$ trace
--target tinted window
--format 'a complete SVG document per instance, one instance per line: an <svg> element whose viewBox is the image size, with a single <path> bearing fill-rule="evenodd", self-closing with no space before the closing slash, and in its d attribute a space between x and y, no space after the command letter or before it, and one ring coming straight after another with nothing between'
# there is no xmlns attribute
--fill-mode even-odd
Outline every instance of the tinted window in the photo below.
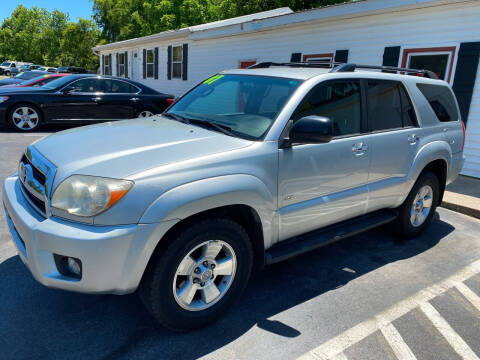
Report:
<svg viewBox="0 0 480 360"><path fill-rule="evenodd" d="M342 136L360 133L361 125L361 107L360 86L359 82L349 81L344 81L340 82L333 82L319 85L310 92L294 114L293 119L297 120L302 117L312 115L328 117L332 120L334 128L334 136Z"/></svg>
<svg viewBox="0 0 480 360"><path fill-rule="evenodd" d="M402 126L402 112L400 98L400 94L398 88L397 83L389 81L373 80L368 80L368 90L367 94L368 110L368 117L370 126L373 131L401 128Z"/></svg>
<svg viewBox="0 0 480 360"><path fill-rule="evenodd" d="M416 126L417 124L415 112L410 98L407 93L403 86L399 85L401 100L402 108L402 112L403 126L405 127Z"/></svg>
<svg viewBox="0 0 480 360"><path fill-rule="evenodd" d="M458 117L457 109L453 95L451 91L448 87L440 85L422 84L418 83L417 86L429 103L436 115L439 121L443 122L454 121L458 120L459 116Z"/></svg>
<svg viewBox="0 0 480 360"><path fill-rule="evenodd" d="M192 118L202 119L227 126L232 129L233 133L241 137L260 139L266 132L290 96L295 92L301 81L292 79L249 75L218 74L209 78L193 89L173 105L168 112Z"/></svg>
<svg viewBox="0 0 480 360"><path fill-rule="evenodd" d="M69 85L74 89L74 92L80 92L89 93L102 92L103 90L101 85L101 81L95 78L89 78L87 79L82 79L72 83L72 84Z"/></svg>
<svg viewBox="0 0 480 360"><path fill-rule="evenodd" d="M108 93L136 93L140 90L139 89L127 83L128 82L114 80L106 79L105 81L104 79L105 87L105 92Z"/></svg>

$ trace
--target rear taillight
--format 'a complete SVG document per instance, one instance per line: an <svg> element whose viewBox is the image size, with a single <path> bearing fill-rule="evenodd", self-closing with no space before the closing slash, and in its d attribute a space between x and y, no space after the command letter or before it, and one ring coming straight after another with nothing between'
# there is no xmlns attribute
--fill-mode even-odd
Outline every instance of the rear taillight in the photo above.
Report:
<svg viewBox="0 0 480 360"><path fill-rule="evenodd" d="M165 100L168 105L170 105L174 103L175 99L173 98L166 98Z"/></svg>
<svg viewBox="0 0 480 360"><path fill-rule="evenodd" d="M462 126L463 134L463 140L461 150L462 152L464 149L465 142L466 136L466 130L464 122L461 119L460 121Z"/></svg>

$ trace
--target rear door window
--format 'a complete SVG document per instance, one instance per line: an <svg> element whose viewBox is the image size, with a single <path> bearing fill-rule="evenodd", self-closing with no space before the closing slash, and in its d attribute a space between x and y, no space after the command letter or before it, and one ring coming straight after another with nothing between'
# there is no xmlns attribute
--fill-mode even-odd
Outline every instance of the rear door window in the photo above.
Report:
<svg viewBox="0 0 480 360"><path fill-rule="evenodd" d="M105 88L105 92L108 93L121 93L121 94L125 93L134 94L139 92L138 88L126 82L122 81L114 80L110 79L106 79L104 80Z"/></svg>
<svg viewBox="0 0 480 360"><path fill-rule="evenodd" d="M369 124L372 131L379 131L402 128L403 124L402 117L402 106L398 84L394 81L374 80L369 79L367 82L368 84L367 95Z"/></svg>
<svg viewBox="0 0 480 360"><path fill-rule="evenodd" d="M451 90L447 86L441 85L435 85L429 84L417 83L418 88L426 98L437 117L440 122L458 121L459 117L454 97Z"/></svg>

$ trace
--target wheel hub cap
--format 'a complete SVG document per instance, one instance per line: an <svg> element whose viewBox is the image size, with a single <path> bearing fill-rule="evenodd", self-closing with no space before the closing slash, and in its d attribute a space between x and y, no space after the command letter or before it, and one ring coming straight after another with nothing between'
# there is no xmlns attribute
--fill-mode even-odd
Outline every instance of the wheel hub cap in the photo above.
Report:
<svg viewBox="0 0 480 360"><path fill-rule="evenodd" d="M428 184L420 188L413 202L410 214L410 220L411 224L415 227L421 226L425 221L429 214L432 206L433 196L433 190Z"/></svg>
<svg viewBox="0 0 480 360"><path fill-rule="evenodd" d="M232 247L226 242L219 240L210 240L204 242L193 249L184 257L178 266L174 277L173 286L173 291L174 297L178 305L187 310L192 311L197 311L206 309L213 305L221 299L229 289L235 275L236 267L236 256Z"/></svg>

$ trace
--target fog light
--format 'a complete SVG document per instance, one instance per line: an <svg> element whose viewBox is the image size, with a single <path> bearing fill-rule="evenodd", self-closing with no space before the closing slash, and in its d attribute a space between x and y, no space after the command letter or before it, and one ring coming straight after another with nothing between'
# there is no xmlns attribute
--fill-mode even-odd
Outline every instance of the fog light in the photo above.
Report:
<svg viewBox="0 0 480 360"><path fill-rule="evenodd" d="M78 276L80 275L81 271L80 265L78 261L76 259L69 257L68 256L67 263L67 269L72 273Z"/></svg>
<svg viewBox="0 0 480 360"><path fill-rule="evenodd" d="M82 279L82 263L80 259L66 256L57 254L53 254L55 263L58 271L61 275L72 278L77 279Z"/></svg>

